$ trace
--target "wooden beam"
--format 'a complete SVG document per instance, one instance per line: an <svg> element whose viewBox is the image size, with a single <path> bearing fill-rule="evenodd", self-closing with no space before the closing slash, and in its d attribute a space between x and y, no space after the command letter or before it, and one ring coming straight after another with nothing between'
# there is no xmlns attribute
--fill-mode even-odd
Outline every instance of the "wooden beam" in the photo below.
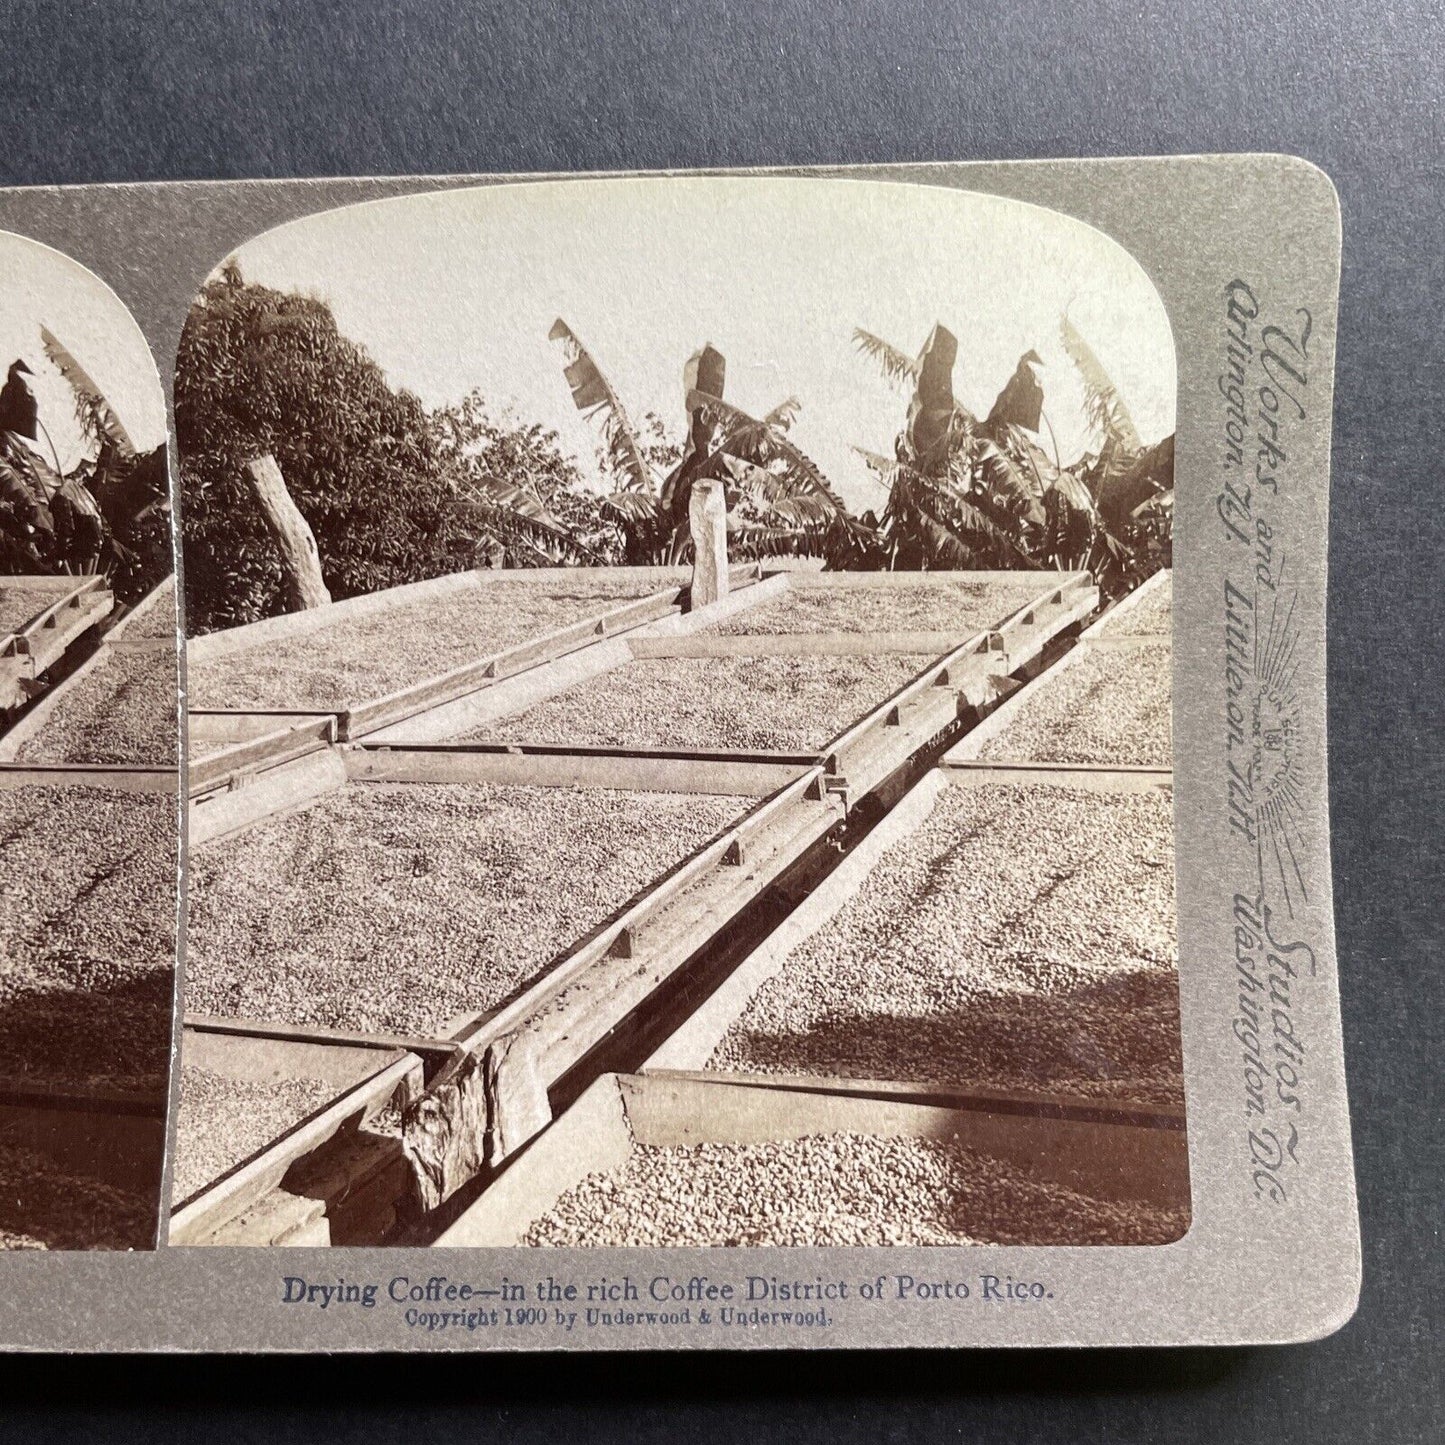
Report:
<svg viewBox="0 0 1445 1445"><path fill-rule="evenodd" d="M717 602L688 612L683 612L648 624L628 634L628 646L643 639L694 636L731 618L784 596L791 585L788 575L771 575L758 581L747 581L738 577L739 569L733 568L732 589Z"/></svg>
<svg viewBox="0 0 1445 1445"><path fill-rule="evenodd" d="M689 611L717 602L729 591L726 501L722 482L714 479L698 479L693 482L689 498L689 528L694 551L694 561L689 600Z"/></svg>
<svg viewBox="0 0 1445 1445"><path fill-rule="evenodd" d="M102 788L128 792L179 793L180 775L178 767L160 768L141 766L97 764L70 764L36 765L2 762L0 766L0 789L30 786L62 786Z"/></svg>
<svg viewBox="0 0 1445 1445"><path fill-rule="evenodd" d="M948 754L941 764L940 771L951 786L982 787L1005 785L1039 785L1072 788L1101 793L1166 792L1173 788L1173 770L1139 766L1110 765L1106 766L957 759Z"/></svg>
<svg viewBox="0 0 1445 1445"><path fill-rule="evenodd" d="M875 866L891 848L912 836L928 817L946 784L936 769L926 774L805 898L682 1023L645 1062L641 1071L702 1068L760 988L781 971L790 955L831 921L855 895Z"/></svg>
<svg viewBox="0 0 1445 1445"><path fill-rule="evenodd" d="M347 781L345 763L332 748L300 757L246 780L238 780L237 786L204 794L190 801L188 846L194 848L247 829L271 818L307 805L344 786Z"/></svg>
<svg viewBox="0 0 1445 1445"><path fill-rule="evenodd" d="M1043 1182L1058 1184L1095 1198L1125 1202L1188 1198L1188 1155L1182 1113L1166 1110L1111 1109L1097 1100L1030 1099L843 1080L732 1079L723 1074L603 1075L524 1153L517 1157L435 1241L442 1248L519 1245L532 1225L588 1174L622 1168L636 1145L667 1147L697 1143L760 1144L838 1132L953 1142L1000 1160Z"/></svg>
<svg viewBox="0 0 1445 1445"><path fill-rule="evenodd" d="M65 578L66 586L51 603L15 631L0 639L0 709L18 708L33 699L44 686L40 676L63 656L73 643L110 613L115 600L101 577L93 576L81 579Z"/></svg>
<svg viewBox="0 0 1445 1445"><path fill-rule="evenodd" d="M196 664L247 651L273 641L288 640L318 632L338 623L381 615L413 604L431 602L462 593L484 593L493 587L500 593L510 588L543 587L561 582L570 590L586 589L589 579L603 577L610 584L636 581L640 594L651 596L668 590L677 601L685 584L688 572L682 567L557 567L518 569L478 569L459 572L360 595L304 612L288 613L190 638L186 644L189 658Z"/></svg>
<svg viewBox="0 0 1445 1445"><path fill-rule="evenodd" d="M603 788L632 791L767 797L817 763L814 757L767 754L688 754L666 752L464 744L419 746L389 745L348 745L343 753L352 780L422 783L476 783L506 785Z"/></svg>
<svg viewBox="0 0 1445 1445"><path fill-rule="evenodd" d="M461 1050L451 1039L392 1033L376 1033L253 1019L187 1014L184 1020L183 1062L234 1078L254 1080L282 1077L320 1077L348 1085L374 1068L376 1054L416 1053L433 1069Z"/></svg>
<svg viewBox="0 0 1445 1445"><path fill-rule="evenodd" d="M290 726L335 719L334 713L316 709L203 709L189 709L186 718L189 743L229 745L268 735Z"/></svg>
<svg viewBox="0 0 1445 1445"><path fill-rule="evenodd" d="M340 713L340 738L350 741L412 719L508 678L558 661L573 653L605 643L609 639L679 610L672 591L628 602L399 690L378 699L354 704Z"/></svg>
<svg viewBox="0 0 1445 1445"><path fill-rule="evenodd" d="M724 635L637 636L627 640L635 658L790 656L829 656L936 655L949 651L966 638L967 632L920 632L860 633L839 632Z"/></svg>
<svg viewBox="0 0 1445 1445"><path fill-rule="evenodd" d="M191 760L188 765L188 793L193 798L220 789L232 788L247 778L327 748L336 740L337 719L327 714L303 721L290 723L272 731Z"/></svg>
<svg viewBox="0 0 1445 1445"><path fill-rule="evenodd" d="M356 723L343 718L340 730L341 740L408 744L446 741L521 712L569 688L630 662L631 654L623 637L601 640L507 678L482 685L446 699L435 701L411 713L409 703L395 705L395 721L372 727L384 713L370 712L363 716L359 732Z"/></svg>

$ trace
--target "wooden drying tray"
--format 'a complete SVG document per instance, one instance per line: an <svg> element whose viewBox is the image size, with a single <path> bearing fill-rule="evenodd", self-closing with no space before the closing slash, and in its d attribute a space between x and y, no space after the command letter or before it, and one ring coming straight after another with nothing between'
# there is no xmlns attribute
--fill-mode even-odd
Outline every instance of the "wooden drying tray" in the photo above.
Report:
<svg viewBox="0 0 1445 1445"><path fill-rule="evenodd" d="M820 768L813 767L747 812L730 827L660 879L622 911L584 937L512 1001L456 1037L466 1054L440 1074L405 1118L408 1151L418 1169L421 1198L427 1209L437 1206L478 1173L512 1153L551 1121L550 1090L616 1029L651 1001L664 984L753 906L788 871L843 822L844 802L828 789Z"/></svg>
<svg viewBox="0 0 1445 1445"><path fill-rule="evenodd" d="M408 1149L419 1168L423 1201L434 1208L486 1167L500 1163L549 1123L552 1088L633 1015L645 1010L668 980L754 906L774 883L842 822L853 802L910 770L919 755L968 715L989 708L1011 659L1035 660L1054 639L1095 608L1098 594L1087 577L1078 574L1054 585L1006 621L998 633L981 634L939 660L828 747L824 767L809 769L641 897L624 915L577 946L559 965L462 1041L470 1057L435 1083L407 1116Z"/></svg>
<svg viewBox="0 0 1445 1445"><path fill-rule="evenodd" d="M1128 1201L1187 1195L1187 1144L1182 1110L1115 1109L1094 1100L929 1088L922 1085L834 1079L712 1075L678 1071L637 1075L603 1074L551 1126L509 1162L480 1195L434 1242L439 1246L495 1247L521 1244L529 1228L590 1173L623 1168L636 1145L755 1144L836 1132L954 1142L1095 1199Z"/></svg>
<svg viewBox="0 0 1445 1445"><path fill-rule="evenodd" d="M512 686L496 694L499 705L509 698L515 711L562 687L629 659L622 647L607 648L608 641L653 622L680 617L682 589L675 588L628 602L368 702L352 704L336 712L276 709L198 709L190 715L190 726L198 735L223 741L226 745L189 763L188 794L194 799L247 784L259 774L326 749L336 742L356 740L434 713L510 680ZM735 611L751 589L724 598L726 611ZM739 582L757 573L755 567L736 568ZM591 662L563 660L588 651Z"/></svg>

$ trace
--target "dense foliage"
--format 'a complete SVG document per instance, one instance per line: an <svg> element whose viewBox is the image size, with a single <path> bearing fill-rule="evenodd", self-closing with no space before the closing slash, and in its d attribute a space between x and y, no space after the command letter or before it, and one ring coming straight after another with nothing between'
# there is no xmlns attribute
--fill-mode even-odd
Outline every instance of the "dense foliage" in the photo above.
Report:
<svg viewBox="0 0 1445 1445"><path fill-rule="evenodd" d="M1034 351L1026 352L986 417L980 419L955 399L952 384L958 342L946 328L936 325L916 359L863 331L855 340L893 382L912 393L909 410L892 459L863 453L890 493L879 530L887 565L898 569L927 568L1087 569L1110 597L1122 594L1171 561L1173 438L1144 448L1124 403L1084 340L1065 318L1062 340L1084 383L1088 421L1098 446L1067 468L1045 452L1038 439L1041 429L1051 435Z"/></svg>
<svg viewBox="0 0 1445 1445"><path fill-rule="evenodd" d="M40 337L46 354L70 384L78 423L86 445L80 462L65 475L45 460L43 446L49 439L23 377L12 374L9 386L22 406L0 426L0 572L11 574L104 574L121 605L134 605L172 571L166 448L138 452L120 421L79 361L44 327Z"/></svg>

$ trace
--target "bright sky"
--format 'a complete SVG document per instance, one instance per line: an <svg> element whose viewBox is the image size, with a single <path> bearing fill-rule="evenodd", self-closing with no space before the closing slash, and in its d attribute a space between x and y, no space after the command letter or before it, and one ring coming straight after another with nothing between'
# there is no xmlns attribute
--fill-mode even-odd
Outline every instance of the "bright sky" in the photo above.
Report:
<svg viewBox="0 0 1445 1445"><path fill-rule="evenodd" d="M26 379L37 401L40 420L58 451L63 471L68 471L85 456L84 438L76 420L74 394L64 377L46 358L39 331L44 324L92 377L141 451L149 450L166 440L165 402L160 382L147 342L126 307L96 275L61 253L24 237L0 231L0 385L12 361L21 357L35 374ZM41 454L53 461L43 433L38 439Z"/></svg>
<svg viewBox="0 0 1445 1445"><path fill-rule="evenodd" d="M247 279L329 300L342 331L365 346L391 379L435 406L480 387L495 409L549 425L595 477L597 434L574 410L562 371L562 350L545 338L555 316L564 318L596 357L635 422L653 409L676 437L683 431L682 366L706 340L727 357L726 399L758 416L792 394L803 404L792 435L855 506L877 506L883 497L853 445L890 455L908 403L852 344L853 329L862 326L914 355L938 320L960 338L954 390L976 412L985 414L1025 350L1042 355L1045 408L1066 464L1088 446L1080 382L1059 341L1059 321L1066 311L1114 379L1147 443L1173 431L1176 381L1172 336L1161 300L1137 263L1105 235L1058 213L1006 199L910 184L828 179L671 177L498 185L363 204L290 223L247 243L236 254Z"/></svg>

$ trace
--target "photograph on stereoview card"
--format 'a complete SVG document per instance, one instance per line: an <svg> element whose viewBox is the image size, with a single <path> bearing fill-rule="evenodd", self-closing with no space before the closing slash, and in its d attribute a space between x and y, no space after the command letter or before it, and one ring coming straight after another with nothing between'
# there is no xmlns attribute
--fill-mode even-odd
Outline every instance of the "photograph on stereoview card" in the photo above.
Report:
<svg viewBox="0 0 1445 1445"><path fill-rule="evenodd" d="M98 277L60 253L16 234L0 236L0 547L0 1043L0 1249L149 1249L155 1247L160 1209L174 996L179 847L178 640L170 521L165 400L149 347L127 309Z"/></svg>
<svg viewBox="0 0 1445 1445"><path fill-rule="evenodd" d="M990 195L876 181L732 176L591 179L440 191L321 212L258 235L218 261L189 312L174 372L187 672L190 819L184 1025L170 1240L176 1245L1152 1245L1180 1240L1191 1222L1177 962L1171 727L1171 560L1176 368L1170 321L1149 277L1117 242L1062 213Z"/></svg>

